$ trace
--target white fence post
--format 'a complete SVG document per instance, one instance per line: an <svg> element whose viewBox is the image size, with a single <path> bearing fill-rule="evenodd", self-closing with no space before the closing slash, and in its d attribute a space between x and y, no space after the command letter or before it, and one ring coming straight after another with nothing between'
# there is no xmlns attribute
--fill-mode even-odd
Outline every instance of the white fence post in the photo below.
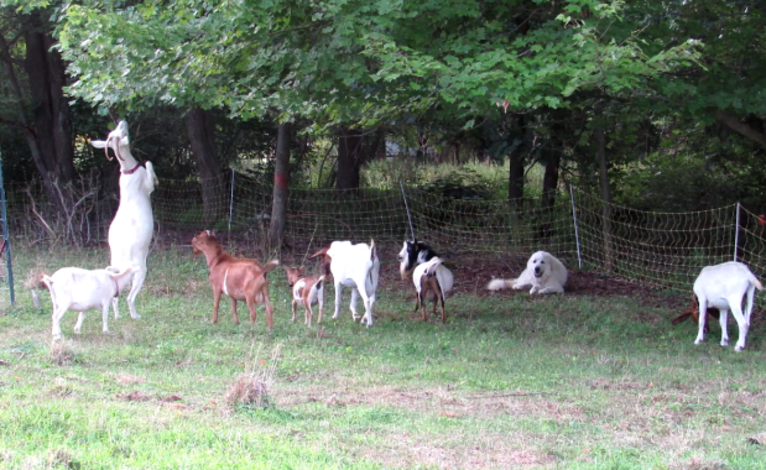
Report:
<svg viewBox="0 0 766 470"><path fill-rule="evenodd" d="M579 269L582 269L582 262L580 245L578 229L576 208L573 190L573 186L570 182L569 188L570 190L570 198L572 207L573 221L577 252L578 260L578 265Z"/></svg>
<svg viewBox="0 0 766 470"><path fill-rule="evenodd" d="M738 253L739 232L740 224L740 204L739 201L736 205L736 223L735 230L734 253L734 261L737 261Z"/></svg>
<svg viewBox="0 0 766 470"><path fill-rule="evenodd" d="M228 226L228 230L230 233L233 214L234 194L234 185L235 171L232 167L231 171L230 194L230 204L229 213Z"/></svg>

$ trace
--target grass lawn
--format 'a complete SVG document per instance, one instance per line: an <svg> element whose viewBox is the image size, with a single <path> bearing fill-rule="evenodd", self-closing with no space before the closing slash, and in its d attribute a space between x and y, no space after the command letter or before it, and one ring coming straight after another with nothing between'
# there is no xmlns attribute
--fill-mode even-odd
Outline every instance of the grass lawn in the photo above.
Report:
<svg viewBox="0 0 766 470"><path fill-rule="evenodd" d="M111 334L102 335L100 313L91 311L79 336L72 333L76 312L67 313L62 322L64 341L51 344L50 296L42 290L39 310L21 284L30 272L44 267L49 273L61 266L104 267L108 250L56 253L16 249L17 305L11 308L6 283L0 288L0 468L17 469L600 469L765 469L766 465L766 329L760 316L753 322L743 354L719 346L720 332L716 323L704 344L693 346L697 326L687 322L673 328L669 321L680 312L661 297L567 295L531 297L525 292L491 294L463 289L447 300L448 323L418 321L411 286L388 276L379 291L375 326L369 329L351 321L346 289L341 317L332 320L333 287L326 289L325 322L317 328L291 322L289 291L281 268L270 275L276 327L268 333L262 306L254 326L248 323L245 305L240 305L241 325L233 325L227 300L223 299L219 324L211 325L212 297L204 260L192 258L189 247L172 247L151 253L147 281L136 302L142 319L130 319L123 299L120 318L109 322ZM268 386L260 406L234 400L243 376ZM384 258L384 271L396 272L393 257ZM738 337L736 325L730 324L731 345ZM469 284L456 269L456 284Z"/></svg>

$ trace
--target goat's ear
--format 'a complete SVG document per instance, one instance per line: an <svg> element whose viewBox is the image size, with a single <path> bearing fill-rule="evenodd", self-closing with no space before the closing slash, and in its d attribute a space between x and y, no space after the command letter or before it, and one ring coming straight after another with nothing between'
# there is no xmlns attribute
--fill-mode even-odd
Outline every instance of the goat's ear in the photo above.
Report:
<svg viewBox="0 0 766 470"><path fill-rule="evenodd" d="M305 265L301 265L298 269L298 272L302 274L305 272Z"/></svg>
<svg viewBox="0 0 766 470"><path fill-rule="evenodd" d="M672 321L672 325L676 325L686 320L691 316L691 312L685 312L680 315Z"/></svg>
<svg viewBox="0 0 766 470"><path fill-rule="evenodd" d="M102 149L106 147L106 141L102 140L90 140L90 143L93 147L98 149Z"/></svg>

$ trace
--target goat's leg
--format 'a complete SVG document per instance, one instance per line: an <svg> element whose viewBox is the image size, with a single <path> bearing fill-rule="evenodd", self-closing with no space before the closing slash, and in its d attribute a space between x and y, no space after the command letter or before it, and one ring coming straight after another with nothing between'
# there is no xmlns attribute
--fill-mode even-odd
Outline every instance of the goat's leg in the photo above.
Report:
<svg viewBox="0 0 766 470"><path fill-rule="evenodd" d="M112 298L111 302L114 314L114 319L120 318L119 309L119 296L115 296L117 297Z"/></svg>
<svg viewBox="0 0 766 470"><path fill-rule="evenodd" d="M323 300L324 295L323 294L323 290L321 290L317 293L318 311L318 315L317 324L319 324L322 322L323 312Z"/></svg>
<svg viewBox="0 0 766 470"><path fill-rule="evenodd" d="M254 325L256 318L255 295L252 296L246 296L246 297L245 301L249 312L250 319L250 323Z"/></svg>
<svg viewBox="0 0 766 470"><path fill-rule="evenodd" d="M704 339L705 330L707 314L707 301L705 297L700 297L698 304L699 312L698 329L698 333L697 337L694 342L694 344L700 344Z"/></svg>
<svg viewBox="0 0 766 470"><path fill-rule="evenodd" d="M355 321L359 320L360 317L356 309L356 305L359 294L359 290L356 287L352 288L350 304L350 308L352 315L352 319Z"/></svg>
<svg viewBox="0 0 766 470"><path fill-rule="evenodd" d="M738 325L739 331L739 335L738 340L735 346L735 351L740 352L746 347L746 338L749 328L749 322L747 317L743 315L741 303L741 298L739 303L731 301L735 299L731 299L730 302L731 311Z"/></svg>
<svg viewBox="0 0 766 470"><path fill-rule="evenodd" d="M137 312L135 305L135 300L138 294L141 289L145 279L147 271L145 265L138 270L134 272L132 280L131 289L126 299L129 307L131 318L139 320L140 316Z"/></svg>
<svg viewBox="0 0 766 470"><path fill-rule="evenodd" d="M268 285L263 287L262 294L262 298L266 313L268 331L271 332L273 328L273 309L270 300Z"/></svg>
<svg viewBox="0 0 766 470"><path fill-rule="evenodd" d="M337 319L339 315L340 309L342 289L341 284L336 277L334 282L335 294L335 309L334 313L332 317L333 319Z"/></svg>
<svg viewBox="0 0 766 470"><path fill-rule="evenodd" d="M81 312L79 312L78 318L73 330L75 334L80 334L82 325L84 321L86 314L85 310Z"/></svg>
<svg viewBox="0 0 766 470"><path fill-rule="evenodd" d="M357 289L356 291L362 298L365 310L365 313L360 323L362 324L366 324L367 328L373 326L373 322L374 322L372 309L375 299L375 294L369 296L366 289Z"/></svg>
<svg viewBox="0 0 766 470"><path fill-rule="evenodd" d="M67 310L67 308L63 308L54 304L54 308L52 316L52 336L54 340L58 340L62 338L62 334L60 326L60 322Z"/></svg>
<svg viewBox="0 0 766 470"><path fill-rule="evenodd" d="M230 303L233 317L235 325L240 323L237 313L237 303L236 299L232 298L230 298Z"/></svg>
<svg viewBox="0 0 766 470"><path fill-rule="evenodd" d="M110 301L109 303L108 301L103 303L102 308L102 332L106 334L107 333L109 333L108 324L109 311Z"/></svg>
<svg viewBox="0 0 766 470"><path fill-rule="evenodd" d="M214 289L214 307L213 316L210 322L214 324L218 322L218 319L219 307L221 296L221 291L217 289Z"/></svg>
<svg viewBox="0 0 766 470"><path fill-rule="evenodd" d="M300 301L294 298L293 297L292 304L292 320L290 320L294 323L296 320L296 314L297 306L299 302Z"/></svg>
<svg viewBox="0 0 766 470"><path fill-rule="evenodd" d="M719 322L721 329L721 339L720 346L724 347L728 346L729 340L728 330L727 326L728 320L728 309L720 309L720 315Z"/></svg>
<svg viewBox="0 0 766 470"><path fill-rule="evenodd" d="M311 308L310 302L305 300L304 304L305 308L305 322L306 326L311 327L313 316L313 311Z"/></svg>

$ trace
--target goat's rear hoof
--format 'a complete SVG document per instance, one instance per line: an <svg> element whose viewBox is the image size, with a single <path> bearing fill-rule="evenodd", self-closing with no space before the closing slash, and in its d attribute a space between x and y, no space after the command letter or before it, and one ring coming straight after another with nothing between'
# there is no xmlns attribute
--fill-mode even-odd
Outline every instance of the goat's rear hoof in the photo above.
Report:
<svg viewBox="0 0 766 470"><path fill-rule="evenodd" d="M131 314L131 318L134 319L140 319L141 317L141 315L140 315L136 313L137 314Z"/></svg>

